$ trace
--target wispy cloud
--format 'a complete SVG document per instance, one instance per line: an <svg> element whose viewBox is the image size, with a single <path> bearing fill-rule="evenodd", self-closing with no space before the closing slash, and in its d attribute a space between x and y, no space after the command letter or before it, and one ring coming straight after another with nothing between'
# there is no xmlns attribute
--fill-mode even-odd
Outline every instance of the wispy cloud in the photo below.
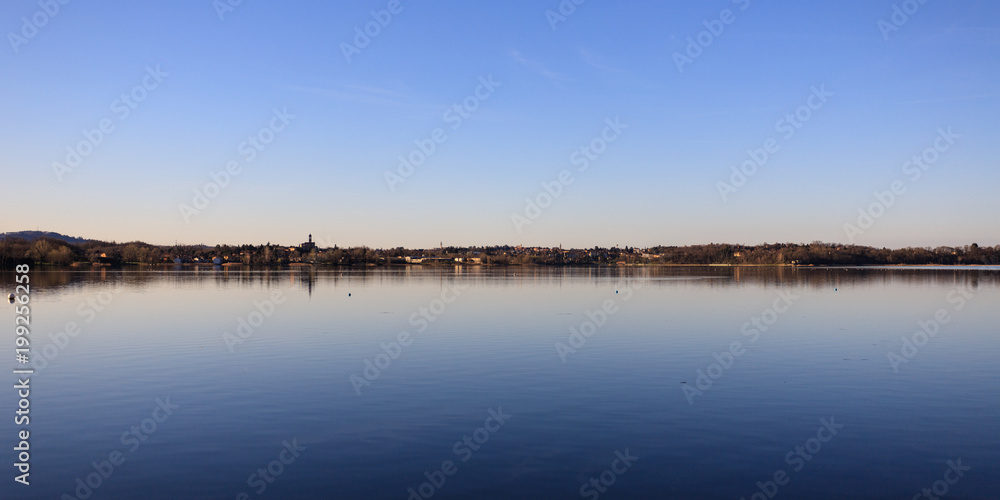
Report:
<svg viewBox="0 0 1000 500"><path fill-rule="evenodd" d="M952 41L956 41L960 40L966 43L971 43L987 45L996 45L1000 44L1000 29L992 26L976 26L977 19L968 19L961 23L952 23L941 29L928 38L928 43L937 43L944 39Z"/></svg>
<svg viewBox="0 0 1000 500"><path fill-rule="evenodd" d="M598 60L599 58L586 49L584 48L580 48L579 53L582 60L589 65L595 68L605 71L617 73L622 73L622 70L609 66Z"/></svg>
<svg viewBox="0 0 1000 500"><path fill-rule="evenodd" d="M725 109L693 114L687 115L679 115L678 118L701 118L713 116L720 116L738 114L754 114L758 113L780 111L781 107L761 107L763 108L743 109Z"/></svg>
<svg viewBox="0 0 1000 500"><path fill-rule="evenodd" d="M915 104L938 103L971 100L991 98L1000 96L1000 93L990 93L986 94L983 94L960 96L940 97L942 98L925 99L905 101L901 104Z"/></svg>
<svg viewBox="0 0 1000 500"><path fill-rule="evenodd" d="M531 71L535 72L549 80L557 83L564 80L565 76L550 70L541 63L527 59L518 50L512 50L508 53L515 61Z"/></svg>
<svg viewBox="0 0 1000 500"><path fill-rule="evenodd" d="M402 91L364 85L348 84L337 84L333 87L329 88L294 85L282 85L278 88L317 95L339 101L372 104L397 106L408 105L411 97Z"/></svg>

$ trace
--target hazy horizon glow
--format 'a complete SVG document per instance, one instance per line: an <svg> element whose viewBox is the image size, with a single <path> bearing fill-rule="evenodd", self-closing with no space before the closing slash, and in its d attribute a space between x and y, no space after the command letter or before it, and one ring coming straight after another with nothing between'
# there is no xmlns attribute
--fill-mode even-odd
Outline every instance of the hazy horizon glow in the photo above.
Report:
<svg viewBox="0 0 1000 500"><path fill-rule="evenodd" d="M985 1L849 1L823 5L727 0L689 4L585 2L555 18L561 2L441 3L375 0L347 4L246 2L217 12L227 0L193 2L56 2L59 11L50 16L37 1L4 3L0 12L7 45L0 48L3 167L7 216L0 218L0 232L37 229L93 239L173 244L301 243L310 232L321 245L420 248L500 244L574 247L828 241L885 247L1000 244L998 185L1000 178L1000 3ZM197 215L180 209L211 183L225 184ZM844 223L859 225L859 209L876 216L862 233L847 234ZM735 187L732 168L755 160L751 175ZM402 176L399 157L425 160ZM88 153L70 170L67 148L82 150ZM555 198L536 213L524 201ZM558 183L562 171L570 172L572 183ZM735 188L720 195L720 181ZM512 214L531 221L518 226Z"/></svg>

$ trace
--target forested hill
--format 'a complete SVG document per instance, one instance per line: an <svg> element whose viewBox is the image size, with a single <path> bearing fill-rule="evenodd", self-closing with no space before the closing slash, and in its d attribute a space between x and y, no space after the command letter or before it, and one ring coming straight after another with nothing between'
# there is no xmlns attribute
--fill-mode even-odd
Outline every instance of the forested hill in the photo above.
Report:
<svg viewBox="0 0 1000 500"><path fill-rule="evenodd" d="M9 238L15 238L22 239L33 242L41 238L46 238L61 241L68 243L77 245L85 243L90 240L82 238L73 237L60 234L61 233L38 231L21 231L17 232L0 233L0 239Z"/></svg>

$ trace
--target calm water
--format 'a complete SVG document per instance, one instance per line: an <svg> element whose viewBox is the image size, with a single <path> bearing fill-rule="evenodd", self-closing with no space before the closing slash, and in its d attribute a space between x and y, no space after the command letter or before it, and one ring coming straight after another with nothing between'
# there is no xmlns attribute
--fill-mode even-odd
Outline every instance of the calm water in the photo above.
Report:
<svg viewBox="0 0 1000 500"><path fill-rule="evenodd" d="M14 469L8 466L0 498L271 498L407 499L415 498L673 498L724 499L776 498L851 499L912 498L926 488L947 488L947 499L1000 498L1000 269L742 269L722 268L319 271L258 271L184 268L147 271L39 272L32 275L32 305L31 488L13 483ZM15 392L4 391L0 439L8 465L15 445ZM13 358L13 325L4 330L5 351ZM77 336L63 335L71 322L80 326ZM12 289L13 273L4 273L0 282Z"/></svg>

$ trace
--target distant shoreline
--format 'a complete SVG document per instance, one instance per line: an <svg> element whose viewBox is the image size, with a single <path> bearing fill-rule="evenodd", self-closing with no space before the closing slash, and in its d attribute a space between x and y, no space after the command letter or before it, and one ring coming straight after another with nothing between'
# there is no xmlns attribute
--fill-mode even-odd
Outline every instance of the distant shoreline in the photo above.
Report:
<svg viewBox="0 0 1000 500"><path fill-rule="evenodd" d="M627 246L575 248L511 245L458 247L442 245L436 248L408 249L403 247L376 249L365 247L344 248L317 244L310 235L307 241L295 246L268 244L254 245L189 245L157 246L141 242L111 243L88 240L81 244L45 236L32 240L8 236L0 239L0 269L9 269L21 264L107 267L131 265L153 266L192 265L250 266L264 268L303 266L324 266L344 268L400 266L494 266L605 267L616 266L639 267L865 267L943 266L1000 265L1000 245L980 247L977 243L962 246L914 247L895 249L817 242L807 244L785 243L750 245L713 243L704 245L635 247Z"/></svg>

